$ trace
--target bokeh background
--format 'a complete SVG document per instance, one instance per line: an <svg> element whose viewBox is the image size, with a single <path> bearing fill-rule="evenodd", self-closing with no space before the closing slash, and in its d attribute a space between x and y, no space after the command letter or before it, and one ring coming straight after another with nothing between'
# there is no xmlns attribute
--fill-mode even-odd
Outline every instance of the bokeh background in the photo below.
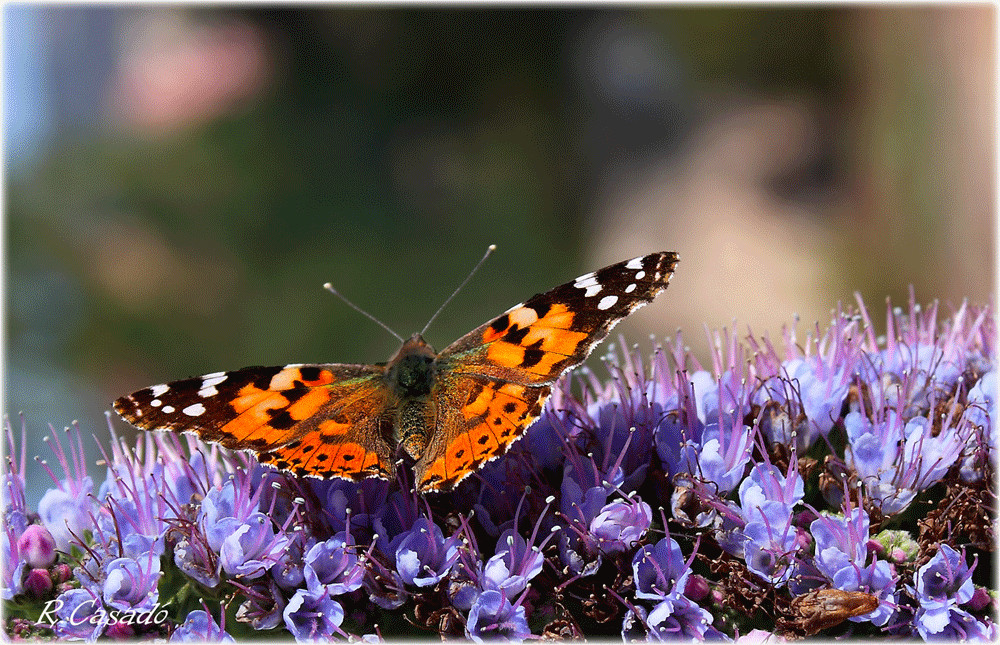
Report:
<svg viewBox="0 0 1000 645"><path fill-rule="evenodd" d="M5 299L5 410L27 415L32 454L49 455L38 441L49 422L59 428L78 418L85 432L107 433L103 415L115 397L153 383L248 365L386 360L398 342L321 289L326 280L405 336L421 328L491 242L500 249L426 334L438 349L517 302L599 266L655 250L677 250L682 260L669 292L619 328L631 342L683 332L697 354L708 357L704 329L733 325L774 336L797 315L805 329L858 290L881 318L886 296L902 304L912 284L920 302L991 302L994 287L996 10L991 4L902 7L851 5L836 8L678 7L629 10L393 8L230 9L131 5L70 6L7 4L4 9Z"/></svg>

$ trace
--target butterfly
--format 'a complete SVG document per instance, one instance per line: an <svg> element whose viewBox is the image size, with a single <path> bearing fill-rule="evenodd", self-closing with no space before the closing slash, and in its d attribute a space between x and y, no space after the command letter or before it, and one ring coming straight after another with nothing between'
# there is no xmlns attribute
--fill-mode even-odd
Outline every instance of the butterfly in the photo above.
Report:
<svg viewBox="0 0 1000 645"><path fill-rule="evenodd" d="M533 297L468 333L438 353L418 333L409 338L385 364L292 364L276 367L250 367L156 385L117 399L113 407L125 420L141 429L189 432L229 449L253 451L260 462L302 476L356 480L394 477L399 449L412 459L415 482L419 492L448 491L487 462L502 455L538 419L554 382L565 372L579 365L622 319L664 291L679 259L675 252L658 252L608 266Z"/></svg>

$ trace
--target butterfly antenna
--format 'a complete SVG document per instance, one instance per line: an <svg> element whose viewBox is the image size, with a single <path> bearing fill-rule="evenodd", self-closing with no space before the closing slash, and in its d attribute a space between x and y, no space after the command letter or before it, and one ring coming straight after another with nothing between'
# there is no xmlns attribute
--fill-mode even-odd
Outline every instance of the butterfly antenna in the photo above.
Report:
<svg viewBox="0 0 1000 645"><path fill-rule="evenodd" d="M420 334L423 335L440 313L469 281L489 256L496 248L496 244L491 244L487 249L484 255L462 282L440 307L427 323Z"/></svg>
<svg viewBox="0 0 1000 645"><path fill-rule="evenodd" d="M328 282L323 285L325 289L342 300L346 304L350 307L368 318L380 326L401 342L405 340L396 332L390 328L384 323L369 313L353 303L333 287L332 284Z"/></svg>

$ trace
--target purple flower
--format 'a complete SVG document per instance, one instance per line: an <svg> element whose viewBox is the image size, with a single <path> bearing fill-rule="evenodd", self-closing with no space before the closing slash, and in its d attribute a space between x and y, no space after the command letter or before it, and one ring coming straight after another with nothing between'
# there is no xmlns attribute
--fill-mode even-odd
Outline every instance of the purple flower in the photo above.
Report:
<svg viewBox="0 0 1000 645"><path fill-rule="evenodd" d="M529 547L527 542L513 530L507 530L498 539L496 554L487 561L483 568L482 588L501 591L507 599L511 600L525 589L528 582L542 571L544 559L538 546Z"/></svg>
<svg viewBox="0 0 1000 645"><path fill-rule="evenodd" d="M44 569L52 565L56 561L55 541L49 531L43 526L35 524L27 527L18 539L17 544L19 554L30 567Z"/></svg>
<svg viewBox="0 0 1000 645"><path fill-rule="evenodd" d="M906 508L919 492L940 480L961 455L971 430L957 414L957 407L951 406L948 413L943 417L936 436L930 419L924 416L916 416L904 422L904 416L895 410L876 414L874 423L860 412L851 412L843 419L849 441L847 464L855 470L865 483L866 492L879 503L882 512L886 514L897 513Z"/></svg>
<svg viewBox="0 0 1000 645"><path fill-rule="evenodd" d="M914 395L937 386L949 388L956 382L972 355L976 336L983 323L982 315L976 320L969 323L970 311L965 302L943 326L937 322L938 303L934 302L926 310L915 302L914 294L911 289L908 312L887 305L887 347L879 352L871 338L868 346L869 354L876 376L888 374L901 378L908 374L918 377L924 384L919 390L912 390ZM868 328L872 328L867 312L862 304L861 311Z"/></svg>
<svg viewBox="0 0 1000 645"><path fill-rule="evenodd" d="M839 417L842 404L846 397L861 354L861 348L855 340L857 321L839 311L825 333L816 332L807 336L804 352L796 336L794 327L785 329L785 361L780 360L774 347L767 341L762 345L750 339L755 370L764 383L753 395L753 402L765 407L778 407L783 413L765 419L762 428L769 441L793 446L803 455L821 435L826 437ZM808 421L804 424L794 422L802 414Z"/></svg>
<svg viewBox="0 0 1000 645"><path fill-rule="evenodd" d="M655 640L655 635L650 635L647 625L646 620L648 616L648 611L645 607L632 605L627 611L623 619L621 634L623 642L627 643L631 643Z"/></svg>
<svg viewBox="0 0 1000 645"><path fill-rule="evenodd" d="M863 566L867 556L867 549L869 522L868 516L863 509L853 508L848 517L822 516L811 523L810 531L816 543L815 565L819 571L832 580L839 570L851 566Z"/></svg>
<svg viewBox="0 0 1000 645"><path fill-rule="evenodd" d="M965 413L968 421L975 426L991 427L991 421L998 418L998 387L996 370L992 370L982 376L969 391L967 399L967 407Z"/></svg>
<svg viewBox="0 0 1000 645"><path fill-rule="evenodd" d="M764 520L747 524L743 531L745 540L742 554L748 569L776 587L784 585L793 573L794 557L797 547L796 532L787 518L782 520L782 512L776 512L773 517L774 521L769 521L767 512L763 516ZM777 505L769 502L770 510L777 510Z"/></svg>
<svg viewBox="0 0 1000 645"><path fill-rule="evenodd" d="M792 510L804 497L804 485L794 462L790 462L788 470L784 476L775 466L766 463L753 466L749 476L740 484L739 495L743 519L747 522L760 521L765 518L773 523L776 519L768 509L771 502L771 509L781 509L790 516Z"/></svg>
<svg viewBox="0 0 1000 645"><path fill-rule="evenodd" d="M316 593L324 588L329 595L334 596L357 590L362 586L365 570L356 553L353 539L349 533L343 532L326 541L316 544L306 554L304 560L304 575L308 588Z"/></svg>
<svg viewBox="0 0 1000 645"><path fill-rule="evenodd" d="M283 589L290 591L301 587L305 581L305 571L304 552L306 548L304 544L305 538L303 531L296 531L290 536L290 540L283 551L279 556L275 564L271 567L270 572L276 583ZM310 538L308 546L311 548L314 544L314 540Z"/></svg>
<svg viewBox="0 0 1000 645"><path fill-rule="evenodd" d="M663 600L650 610L646 619L649 630L646 637L650 640L664 641L673 640L705 640L706 636L719 637L719 632L710 626L714 619L712 614L684 596Z"/></svg>
<svg viewBox="0 0 1000 645"><path fill-rule="evenodd" d="M103 599L105 604L110 607L123 610L136 609L147 609L157 602L157 585L161 576L159 557L150 552L145 557L141 556L137 559L119 558L108 563L105 567L105 579L103 587Z"/></svg>
<svg viewBox="0 0 1000 645"><path fill-rule="evenodd" d="M206 537L192 526L188 526L188 534L174 545L174 562L178 569L201 584L209 588L215 588L219 583L220 566L216 554L211 548Z"/></svg>
<svg viewBox="0 0 1000 645"><path fill-rule="evenodd" d="M323 590L316 592L300 588L288 602L283 611L284 624L297 641L306 641L327 640L340 632L339 628L344 618L344 608Z"/></svg>
<svg viewBox="0 0 1000 645"><path fill-rule="evenodd" d="M241 495L237 498L237 491L243 492L243 487L237 488L234 480L230 479L220 488L212 488L202 502L199 512L199 519L202 524L210 546L217 554L220 550L225 539L244 521L258 509L257 500L247 495Z"/></svg>
<svg viewBox="0 0 1000 645"><path fill-rule="evenodd" d="M633 498L616 500L604 506L590 524L589 533L597 547L604 555L628 550L643 536L650 526L652 518L652 510L647 504L634 495Z"/></svg>
<svg viewBox="0 0 1000 645"><path fill-rule="evenodd" d="M84 530L94 527L92 516L95 510L91 494L93 487L93 481L89 476L78 481L63 480L57 488L49 489L39 502L38 510L42 523L49 531L55 540L57 549L68 552L74 534L81 537Z"/></svg>
<svg viewBox="0 0 1000 645"><path fill-rule="evenodd" d="M708 423L703 432L701 447L696 466L690 472L717 486L719 496L723 497L736 488L742 480L747 464L750 460L753 434L750 427L743 424L742 419L731 417L728 421Z"/></svg>
<svg viewBox="0 0 1000 645"><path fill-rule="evenodd" d="M735 531L737 541L742 540L742 554L749 569L772 584L780 587L792 576L795 553L799 547L796 530L792 522L792 509L803 498L803 483L797 472L795 460L791 460L786 474L782 475L777 468L767 463L755 465L739 488L740 508L744 524L741 532Z"/></svg>
<svg viewBox="0 0 1000 645"><path fill-rule="evenodd" d="M542 418L527 437L455 490L422 498L414 489L411 469L401 464L395 481L318 481L259 466L248 456L175 433L142 433L136 442L116 438L104 454L108 473L93 496L77 436L51 438L58 476L38 518L24 503L23 453L11 448L3 477L1 547L3 597L23 615L52 597L61 605L44 616L61 638L229 639L207 609L191 612L174 630L131 623L121 614L160 604L180 608L200 590L232 599L242 629L290 631L298 640L375 639L404 616L444 635L463 629L470 640L533 638L532 626L549 634L575 635L602 618L612 597L624 606L623 639L717 639L711 613L725 617L726 636L745 632L753 617L725 610L714 566L695 576L679 545L709 539L713 553L746 561L749 588L762 587L760 618L782 613L767 604L777 586L797 595L825 587L877 597L876 609L837 628L851 633L976 638L996 636L985 589L976 594L964 554L993 528L975 506L978 480L997 458L989 443L996 437L996 328L991 310L963 308L940 326L933 311L912 308L892 313L888 339L877 340L866 317L837 311L832 325L801 338L786 330L782 357L767 340L746 342L734 332L716 333L706 370L676 336L650 360L623 345L606 359L611 381L581 369L555 384ZM913 576L919 515L932 507L942 509L939 553ZM652 499L671 503L673 539L652 526ZM906 531L868 538L871 508L881 508L880 521ZM41 629L32 622L8 623L8 634L31 639ZM54 558L63 528L75 568ZM899 588L899 566L912 578L912 586ZM920 493L922 503L890 518ZM801 472L809 474L809 506Z"/></svg>
<svg viewBox="0 0 1000 645"><path fill-rule="evenodd" d="M224 540L220 547L219 560L224 571L231 575L238 575L250 579L260 577L275 564L290 540L283 532L276 534L270 518L262 513L253 513L230 534Z"/></svg>
<svg viewBox="0 0 1000 645"><path fill-rule="evenodd" d="M167 524L159 519L154 509L149 508L149 502L144 501L138 503L132 499L116 499L109 496L99 510L95 537L101 546L102 555L109 557L131 557L136 558L149 552L154 552L157 556L162 554L165 548L164 539Z"/></svg>
<svg viewBox="0 0 1000 645"><path fill-rule="evenodd" d="M601 564L600 551L595 548L589 536L589 530L592 522L604 509L614 482L601 482L599 469L592 461L584 460L575 455L571 455L564 468L560 499L560 516L568 525L560 534L559 550L563 563L576 573L587 575L593 574Z"/></svg>
<svg viewBox="0 0 1000 645"><path fill-rule="evenodd" d="M651 460L655 432L663 416L663 404L655 399L660 392L645 375L646 371L640 353L628 350L622 338L620 352L610 351L605 362L612 376L610 391L587 406L585 415L578 413L579 423L595 439L594 454L604 478L609 480L617 476L615 471L621 471L623 478L622 489L626 492L637 490L644 480Z"/></svg>
<svg viewBox="0 0 1000 645"><path fill-rule="evenodd" d="M675 599L684 593L691 570L685 561L679 545L674 539L667 537L662 539L654 545L646 545L636 552L632 562L636 591L636 597L649 600L661 601L667 598Z"/></svg>
<svg viewBox="0 0 1000 645"><path fill-rule="evenodd" d="M21 439L21 448L19 456L14 439L14 433L9 418L5 418L8 443L6 469L0 482L0 510L3 529L0 533L0 571L2 575L0 582L0 599L10 600L23 591L23 583L27 574L28 566L18 548L19 538L29 527L26 511L24 470L26 461L25 445L27 434L26 425L22 418Z"/></svg>
<svg viewBox="0 0 1000 645"><path fill-rule="evenodd" d="M284 611L287 605L285 598L275 581L265 577L256 579L248 585L244 585L238 582L231 582L238 588L245 599L238 609L236 615L237 621L248 623L256 630L269 630L283 624Z"/></svg>
<svg viewBox="0 0 1000 645"><path fill-rule="evenodd" d="M30 569L24 561L18 561L17 556L10 556L10 550L7 536L3 535L3 552L0 556L4 559L0 564L3 568L3 581L2 596L3 600L10 600L24 591L24 581Z"/></svg>
<svg viewBox="0 0 1000 645"><path fill-rule="evenodd" d="M459 555L458 549L459 539L455 536L445 539L440 528L428 519L421 517L415 521L411 530L398 536L395 542L395 551L396 569L404 583L419 587L433 586L446 575L457 560Z"/></svg>
<svg viewBox="0 0 1000 645"><path fill-rule="evenodd" d="M956 551L943 542L934 557L914 574L915 588L907 586L907 590L916 598L920 605L914 617L914 624L923 639L952 637L979 638L986 628L967 612L957 607L972 600L975 588L971 579L975 563L971 567L966 564L964 555Z"/></svg>
<svg viewBox="0 0 1000 645"><path fill-rule="evenodd" d="M202 643L209 642L232 643L236 640L216 623L213 617L204 610L193 610L187 617L175 630L167 642L193 642Z"/></svg>
<svg viewBox="0 0 1000 645"><path fill-rule="evenodd" d="M966 564L964 556L943 542L935 556L915 573L916 596L922 605L941 604L953 601L963 605L971 599L975 588L971 579L975 564L971 567Z"/></svg>
<svg viewBox="0 0 1000 645"><path fill-rule="evenodd" d="M982 478L986 463L990 461L995 473L1000 465L997 448L1000 443L1000 433L998 433L998 424L992 422L1000 419L998 408L998 387L996 370L992 370L983 376L969 391L963 420L972 428L961 464L961 476L964 481L977 481Z"/></svg>
<svg viewBox="0 0 1000 645"><path fill-rule="evenodd" d="M513 605L505 595L497 591L489 590L480 594L470 609L466 625L466 636L476 642L482 642L490 640L521 641L530 636L531 632L528 626L524 608L519 601Z"/></svg>
<svg viewBox="0 0 1000 645"><path fill-rule="evenodd" d="M689 396L684 396L684 402L687 408L674 410L666 413L657 428L655 439L656 451L669 478L673 480L678 473L690 473L698 461L698 452L704 425L696 416L693 406L693 399Z"/></svg>

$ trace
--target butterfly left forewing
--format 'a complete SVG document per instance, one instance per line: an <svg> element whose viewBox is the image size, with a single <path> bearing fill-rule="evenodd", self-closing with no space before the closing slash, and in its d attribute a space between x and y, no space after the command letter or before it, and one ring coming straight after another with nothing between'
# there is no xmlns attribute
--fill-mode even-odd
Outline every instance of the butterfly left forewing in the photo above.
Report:
<svg viewBox="0 0 1000 645"><path fill-rule="evenodd" d="M383 433L387 393L382 383L383 367L365 365L318 364L246 368L230 372L222 372L150 387L120 398L114 404L115 409L125 420L142 429L193 432L206 441L216 442L229 449L254 451L262 462L303 475L357 479L370 476L389 477L393 471L391 451Z"/></svg>

